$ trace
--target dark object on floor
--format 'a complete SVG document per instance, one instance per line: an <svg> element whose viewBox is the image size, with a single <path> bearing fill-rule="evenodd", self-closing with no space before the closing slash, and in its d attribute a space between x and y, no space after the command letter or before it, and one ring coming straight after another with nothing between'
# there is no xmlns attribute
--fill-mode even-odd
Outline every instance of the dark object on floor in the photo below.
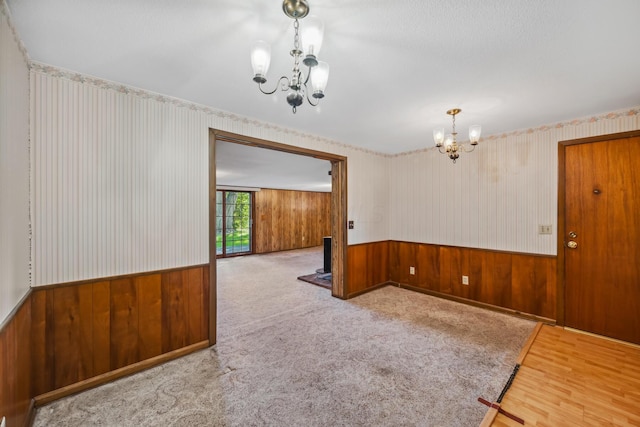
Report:
<svg viewBox="0 0 640 427"><path fill-rule="evenodd" d="M328 236L323 238L323 268L325 273L331 273L332 269L332 264L331 260L332 256L332 236Z"/></svg>
<svg viewBox="0 0 640 427"><path fill-rule="evenodd" d="M332 273L314 273L308 275L300 276L296 279L300 280L329 289L331 289L332 285Z"/></svg>

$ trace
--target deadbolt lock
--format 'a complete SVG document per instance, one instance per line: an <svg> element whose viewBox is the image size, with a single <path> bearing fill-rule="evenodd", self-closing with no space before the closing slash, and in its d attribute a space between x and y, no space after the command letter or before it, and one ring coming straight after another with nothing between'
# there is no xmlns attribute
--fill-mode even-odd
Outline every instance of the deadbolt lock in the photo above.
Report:
<svg viewBox="0 0 640 427"><path fill-rule="evenodd" d="M570 231L568 235L569 235L569 237L573 239L577 237L577 233L573 232L575 231Z"/></svg>
<svg viewBox="0 0 640 427"><path fill-rule="evenodd" d="M567 243L567 247L571 249L576 249L578 246L577 242L573 241L568 241Z"/></svg>

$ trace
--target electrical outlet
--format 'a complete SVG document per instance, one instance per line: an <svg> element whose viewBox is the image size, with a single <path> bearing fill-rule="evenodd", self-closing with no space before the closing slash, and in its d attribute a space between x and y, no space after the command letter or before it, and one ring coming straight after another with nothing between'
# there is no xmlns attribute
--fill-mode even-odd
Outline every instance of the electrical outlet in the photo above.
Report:
<svg viewBox="0 0 640 427"><path fill-rule="evenodd" d="M469 277L465 275L463 275L462 278L462 284L465 285L469 285Z"/></svg>
<svg viewBox="0 0 640 427"><path fill-rule="evenodd" d="M409 273L411 275L415 275L415 268L414 266L410 266Z"/></svg>

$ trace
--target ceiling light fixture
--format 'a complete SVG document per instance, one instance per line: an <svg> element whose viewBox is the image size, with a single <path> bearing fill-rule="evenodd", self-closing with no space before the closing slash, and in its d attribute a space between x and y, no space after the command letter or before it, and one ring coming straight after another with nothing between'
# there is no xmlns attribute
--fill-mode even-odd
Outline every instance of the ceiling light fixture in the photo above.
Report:
<svg viewBox="0 0 640 427"><path fill-rule="evenodd" d="M269 44L263 41L256 42L251 53L251 61L254 75L253 81L257 83L261 92L268 95L275 93L278 89L287 92L287 101L295 114L298 106L302 104L305 98L313 106L318 105L319 100L325 96L324 92L328 81L329 65L317 59L322 43L324 27L322 21L311 15L306 21L303 29L299 31L299 20L307 16L309 12L309 6L307 0L284 0L282 7L285 14L294 20L294 40L293 49L289 52L294 59L294 64L291 78L284 76L280 77L276 86L272 91L265 91L262 86L266 81L266 74L270 65L271 51ZM308 68L306 75L300 70L300 59ZM311 95L315 102L310 99L307 85L310 81L312 91Z"/></svg>
<svg viewBox="0 0 640 427"><path fill-rule="evenodd" d="M444 128L435 129L433 132L434 142L440 153L448 155L450 159L452 159L455 164L460 152L472 152L478 144L481 133L481 125L474 125L469 128L469 149L465 143L457 143L456 138L457 134L455 124L456 115L460 113L461 109L455 109L447 110L447 114L452 116L453 125L452 126L452 133L445 136Z"/></svg>

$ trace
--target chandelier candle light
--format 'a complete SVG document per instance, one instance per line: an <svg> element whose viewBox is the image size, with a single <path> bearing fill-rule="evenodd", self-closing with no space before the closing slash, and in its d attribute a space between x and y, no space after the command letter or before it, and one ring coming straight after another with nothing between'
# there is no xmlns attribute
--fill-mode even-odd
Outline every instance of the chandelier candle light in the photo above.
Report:
<svg viewBox="0 0 640 427"><path fill-rule="evenodd" d="M469 128L469 149L465 143L457 143L456 138L457 134L455 124L456 115L462 111L456 108L445 112L453 117L452 133L445 136L444 128L436 129L433 132L434 142L440 153L448 155L451 160L455 163L459 156L460 151L469 152L473 151L478 144L481 133L481 125L474 125Z"/></svg>
<svg viewBox="0 0 640 427"><path fill-rule="evenodd" d="M266 75L270 63L271 53L269 44L263 41L256 42L251 53L251 61L254 75L253 81L257 83L261 92L268 95L275 93L278 89L287 92L287 101L295 114L298 106L303 103L305 98L313 106L318 105L319 100L324 97L324 92L328 81L329 65L317 59L322 43L324 26L321 21L312 15L308 17L303 28L299 30L299 20L307 16L309 12L309 6L307 0L284 0L282 8L285 14L294 20L294 40L293 49L289 52L294 59L291 79L285 76L280 77L276 86L272 91L265 91L262 86L266 81ZM300 70L300 61L309 68L306 75ZM307 85L310 81L312 91L311 95L315 102L309 97L309 91Z"/></svg>

